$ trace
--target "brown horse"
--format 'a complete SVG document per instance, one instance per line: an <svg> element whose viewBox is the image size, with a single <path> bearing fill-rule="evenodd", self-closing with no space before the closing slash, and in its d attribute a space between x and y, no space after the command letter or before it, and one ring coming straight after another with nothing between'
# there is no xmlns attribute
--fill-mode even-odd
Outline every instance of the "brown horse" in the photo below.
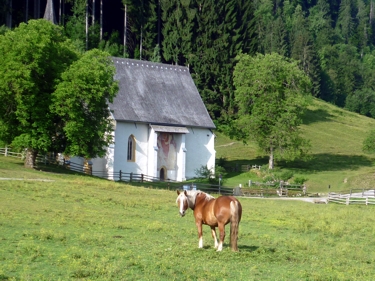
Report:
<svg viewBox="0 0 375 281"><path fill-rule="evenodd" d="M177 190L178 197L176 199L181 217L185 215L187 209L190 208L194 211L195 222L198 230L199 248L203 248L202 227L202 223L211 227L211 232L217 251L221 251L222 249L225 236L225 225L230 222L230 243L232 251L238 251L237 243L238 235L238 229L242 214L242 207L239 201L234 196L221 196L216 199L212 196L199 190L192 190L181 192ZM218 244L215 227L219 228L220 235Z"/></svg>

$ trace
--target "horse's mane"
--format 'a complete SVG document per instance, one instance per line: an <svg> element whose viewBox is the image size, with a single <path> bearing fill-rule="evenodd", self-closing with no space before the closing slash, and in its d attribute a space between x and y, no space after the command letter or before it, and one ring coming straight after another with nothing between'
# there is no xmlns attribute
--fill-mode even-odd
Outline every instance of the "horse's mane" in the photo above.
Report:
<svg viewBox="0 0 375 281"><path fill-rule="evenodd" d="M205 195L205 200L208 201L216 198L202 191L198 190L187 190L188 197L189 203L189 207L191 202L193 206L194 204L195 206L196 197L201 194Z"/></svg>

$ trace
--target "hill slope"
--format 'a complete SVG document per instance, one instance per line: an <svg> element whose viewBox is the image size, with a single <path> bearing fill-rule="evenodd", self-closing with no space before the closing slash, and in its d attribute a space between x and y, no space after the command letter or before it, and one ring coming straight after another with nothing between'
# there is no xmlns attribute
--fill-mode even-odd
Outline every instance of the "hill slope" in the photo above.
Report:
<svg viewBox="0 0 375 281"><path fill-rule="evenodd" d="M374 178L373 172L375 171L373 164L375 156L362 153L362 143L367 134L370 130L375 128L375 120L337 107L317 99L314 99L307 112L304 117L304 123L301 127L304 137L310 139L312 147L311 152L312 158L306 162L297 161L288 163L280 162L276 163L277 168L293 171L294 176L304 177L308 179L307 184L310 192L326 192L330 190L338 190L354 188L362 188L373 187L372 182ZM266 165L268 160L267 156L259 152L255 144L251 143L244 145L240 142L232 140L217 132L216 145L217 158L224 158L231 164L249 164ZM229 181L237 184L236 176L234 174ZM238 177L244 183L243 175Z"/></svg>

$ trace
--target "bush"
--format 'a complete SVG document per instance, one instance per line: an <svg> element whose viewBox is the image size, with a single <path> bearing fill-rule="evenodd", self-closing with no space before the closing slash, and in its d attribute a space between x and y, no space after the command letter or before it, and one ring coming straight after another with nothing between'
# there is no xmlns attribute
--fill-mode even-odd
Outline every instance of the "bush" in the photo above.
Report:
<svg viewBox="0 0 375 281"><path fill-rule="evenodd" d="M302 185L309 179L302 177L295 177L293 180L294 184L297 184Z"/></svg>
<svg viewBox="0 0 375 281"><path fill-rule="evenodd" d="M202 165L200 168L195 170L195 173L198 178L206 180L210 183L213 183L218 184L219 182L219 175L222 175L223 178L227 175L225 168L222 167L217 165L215 167L215 171L212 170L214 169L210 169L206 166ZM223 184L224 180L225 179L221 179L221 184Z"/></svg>
<svg viewBox="0 0 375 281"><path fill-rule="evenodd" d="M219 167L224 167L227 161L228 160L224 157L219 157L221 158L216 159L216 165Z"/></svg>
<svg viewBox="0 0 375 281"><path fill-rule="evenodd" d="M199 169L195 169L195 173L198 178L203 179L208 179L214 176L212 170L211 170L206 166L202 165Z"/></svg>
<svg viewBox="0 0 375 281"><path fill-rule="evenodd" d="M279 176L279 180L281 180L285 182L286 182L293 177L293 172L291 171L286 171L282 172Z"/></svg>

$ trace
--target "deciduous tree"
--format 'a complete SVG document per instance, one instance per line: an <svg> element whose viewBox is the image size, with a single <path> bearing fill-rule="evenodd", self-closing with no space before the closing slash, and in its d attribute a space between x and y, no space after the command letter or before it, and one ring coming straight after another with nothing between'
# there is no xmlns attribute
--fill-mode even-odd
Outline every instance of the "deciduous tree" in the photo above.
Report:
<svg viewBox="0 0 375 281"><path fill-rule="evenodd" d="M111 140L104 137L105 132L110 132L111 127L107 119L109 115L107 101L111 101L117 91L117 83L112 79L115 72L108 54L97 50L91 51L82 55L78 52L73 44L63 35L62 28L42 19L43 20L30 20L28 24L21 23L19 27L0 36L0 102L0 140L27 150L25 166L34 167L37 154L41 152L61 152L88 157L94 157L103 153L103 147Z"/></svg>
<svg viewBox="0 0 375 281"><path fill-rule="evenodd" d="M235 68L234 74L235 96L239 109L239 117L237 124L243 134L236 136L242 138L245 136L256 141L261 150L269 154L269 169L274 168L274 158L290 160L306 156L309 148L309 141L302 138L299 130L299 126L302 122L301 118L305 108L307 107L310 95L311 83L309 79L306 75L298 66L297 61L290 60L275 53L263 55L259 54L253 57L243 54L238 57L238 62Z"/></svg>

